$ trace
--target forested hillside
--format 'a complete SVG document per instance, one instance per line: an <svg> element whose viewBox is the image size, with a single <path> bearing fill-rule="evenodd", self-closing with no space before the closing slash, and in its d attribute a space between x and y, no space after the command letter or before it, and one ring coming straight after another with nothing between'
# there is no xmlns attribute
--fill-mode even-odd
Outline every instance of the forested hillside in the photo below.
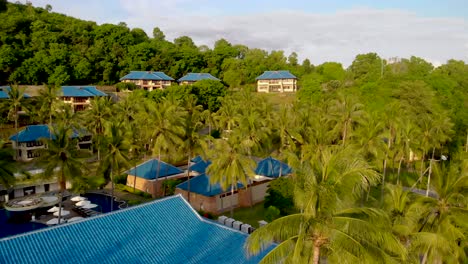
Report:
<svg viewBox="0 0 468 264"><path fill-rule="evenodd" d="M236 87L254 83L256 77L266 70L288 69L299 78L299 100L316 103L329 93L335 90L346 89L346 93L353 95L369 112L381 111L391 103L397 103L414 114L415 120L420 120L422 115L435 114L451 118L454 125L453 141L458 145L465 141L468 127L468 65L461 61L452 60L437 68L420 58L414 57L389 63L374 53L358 55L347 70L338 62L329 62L314 66L308 58L299 63L297 54L293 53L288 56L282 51L268 52L264 50L249 48L243 45L234 45L223 39L218 40L212 48L205 46L197 46L188 35L179 37L172 42L166 39L163 32L155 26L153 36L149 37L142 29L137 28L131 29L123 22L117 25L109 24L98 25L94 22L81 20L52 12L52 7L40 8L27 5L8 3L0 15L0 84L52 85L71 84L116 84L120 78L131 70L150 70L163 71L177 79L189 72L208 72L221 79L229 86Z"/></svg>

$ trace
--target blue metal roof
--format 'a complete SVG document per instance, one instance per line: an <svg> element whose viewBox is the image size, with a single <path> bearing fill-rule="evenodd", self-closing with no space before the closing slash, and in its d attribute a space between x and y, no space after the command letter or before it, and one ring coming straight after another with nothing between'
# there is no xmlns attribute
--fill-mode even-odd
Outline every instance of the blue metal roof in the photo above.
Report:
<svg viewBox="0 0 468 264"><path fill-rule="evenodd" d="M108 95L99 90L94 86L62 86L61 88L62 92L62 96L67 97L91 97L102 96L106 96Z"/></svg>
<svg viewBox="0 0 468 264"><path fill-rule="evenodd" d="M152 180L156 179L158 168L158 163L160 163L159 168L159 178L165 177L181 173L183 173L183 170L166 163L162 161L160 162L156 159L151 159L139 165L135 168L130 169L126 173L130 175L133 175L138 177L147 179Z"/></svg>
<svg viewBox="0 0 468 264"><path fill-rule="evenodd" d="M274 245L256 256L247 258L243 248L247 235L206 220L199 216L182 197L178 195L107 214L86 219L82 221L63 225L0 240L0 263L97 263L201 263L212 264L225 263L229 264L246 263L258 263Z"/></svg>
<svg viewBox="0 0 468 264"><path fill-rule="evenodd" d="M188 81L193 82L209 79L207 80L213 80L220 81L219 79L215 77L208 73L188 73L188 74L179 79L178 78L178 82Z"/></svg>
<svg viewBox="0 0 468 264"><path fill-rule="evenodd" d="M193 162L197 163L203 160L203 158L199 155L191 159L191 162Z"/></svg>
<svg viewBox="0 0 468 264"><path fill-rule="evenodd" d="M11 87L9 86L0 86L0 99L8 99L9 97L8 92L10 91ZM23 95L24 98L30 98L31 96L25 93Z"/></svg>
<svg viewBox="0 0 468 264"><path fill-rule="evenodd" d="M278 71L266 71L261 75L256 78L256 80L275 79L297 79L297 77L292 74L288 71L282 70Z"/></svg>
<svg viewBox="0 0 468 264"><path fill-rule="evenodd" d="M200 173L204 173L206 172L206 168L211 164L211 161L207 161L201 160L195 164L191 166L190 165L190 170L193 171Z"/></svg>
<svg viewBox="0 0 468 264"><path fill-rule="evenodd" d="M41 124L43 125L31 125L27 126L16 134L12 135L9 139L12 141L14 141L18 140L18 142L29 142L38 141L41 139L46 139L50 138L55 139L55 135L51 134L48 125ZM79 135L87 134L87 131L84 129L73 129L72 133L71 138L77 138L81 136Z"/></svg>
<svg viewBox="0 0 468 264"><path fill-rule="evenodd" d="M190 192L192 192L203 195L208 197L217 195L231 191L229 187L227 190L222 190L220 184L210 184L209 177L209 176L205 174L201 174L201 175L195 177L191 179L190 180ZM178 188L188 191L188 182L186 181L176 186ZM243 188L243 185L240 183L237 184L237 189Z"/></svg>
<svg viewBox="0 0 468 264"><path fill-rule="evenodd" d="M130 73L120 78L120 81L125 80L159 80L171 81L175 80L171 77L162 72L142 71L131 71Z"/></svg>
<svg viewBox="0 0 468 264"><path fill-rule="evenodd" d="M292 170L288 165L278 160L271 157L269 157L264 159L259 162L255 171L256 174L259 175L272 178L277 178L277 177L290 174Z"/></svg>

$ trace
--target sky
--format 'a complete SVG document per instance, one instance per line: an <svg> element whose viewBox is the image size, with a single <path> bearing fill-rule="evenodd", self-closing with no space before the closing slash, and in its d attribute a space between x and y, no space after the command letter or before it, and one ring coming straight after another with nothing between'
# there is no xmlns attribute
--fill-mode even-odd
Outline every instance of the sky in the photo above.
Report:
<svg viewBox="0 0 468 264"><path fill-rule="evenodd" d="M131 28L142 28L151 36L154 27L159 27L170 41L184 35L191 37L197 45L207 45L211 48L216 40L223 38L234 44L242 44L252 48L259 48L269 50L284 50L287 57L291 52L296 52L301 60L307 58L315 65L330 61L339 62L346 66L350 65L357 54L375 52L385 59L396 57L407 58L414 56L424 58L437 66L451 59L468 61L468 3L464 0L304 0L230 0L55 0L30 0L34 6L45 7L48 3L53 7L53 11L86 20L95 21L99 24L124 22Z"/></svg>

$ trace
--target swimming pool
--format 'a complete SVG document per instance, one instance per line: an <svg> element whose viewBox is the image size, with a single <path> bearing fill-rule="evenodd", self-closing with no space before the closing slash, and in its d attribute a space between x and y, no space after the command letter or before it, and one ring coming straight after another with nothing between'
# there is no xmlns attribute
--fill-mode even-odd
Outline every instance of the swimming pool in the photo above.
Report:
<svg viewBox="0 0 468 264"><path fill-rule="evenodd" d="M11 212L4 209L0 209L0 238L2 238L15 235L32 231L48 227L43 224L28 221L30 218L30 213L26 212ZM15 223L12 222L15 221Z"/></svg>
<svg viewBox="0 0 468 264"><path fill-rule="evenodd" d="M98 205L98 207L93 209L93 210L104 213L107 213L111 211L111 207L110 200L111 202L111 197L110 195L95 193L87 193L82 196L87 197L90 202ZM118 210L119 210L119 207L120 203L115 201L113 203L113 211Z"/></svg>

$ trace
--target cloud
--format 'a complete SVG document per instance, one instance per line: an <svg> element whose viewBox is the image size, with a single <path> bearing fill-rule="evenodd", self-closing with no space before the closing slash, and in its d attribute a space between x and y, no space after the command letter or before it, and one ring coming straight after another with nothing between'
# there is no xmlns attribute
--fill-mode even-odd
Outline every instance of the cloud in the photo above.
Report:
<svg viewBox="0 0 468 264"><path fill-rule="evenodd" d="M101 23L106 22L125 21L129 26L142 28L151 36L153 27L158 27L166 34L168 41L183 35L190 36L196 44L212 46L217 39L224 38L235 44L243 44L253 48L260 48L268 50L284 50L288 54L293 51L297 52L300 58L309 58L313 64L317 64L327 61L336 61L348 66L359 53L376 52L384 58L417 56L438 64L452 58L468 61L468 22L462 18L438 18L421 16L404 10L392 9L355 8L334 13L322 14L293 10L286 10L266 12L256 12L252 9L245 15L229 15L220 5L211 3L207 0L192 1L186 0L120 0L120 2L111 1L114 6L113 12L104 12L110 8L107 0L91 2L102 3L100 8L93 6L93 13L103 10L97 21ZM72 10L65 6L57 11L89 19L89 14L79 8ZM46 0L34 0L33 2L43 2ZM55 9L55 3L51 2Z"/></svg>

